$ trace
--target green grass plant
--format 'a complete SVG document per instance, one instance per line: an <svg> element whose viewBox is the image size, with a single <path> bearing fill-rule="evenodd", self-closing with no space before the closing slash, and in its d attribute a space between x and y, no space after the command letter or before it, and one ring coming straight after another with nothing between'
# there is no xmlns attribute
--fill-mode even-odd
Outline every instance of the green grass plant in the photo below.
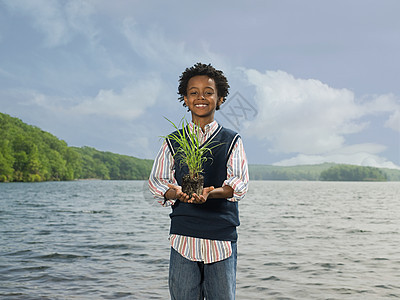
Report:
<svg viewBox="0 0 400 300"><path fill-rule="evenodd" d="M187 165L189 170L189 177L193 179L195 178L199 178L203 170L203 164L207 159L206 154L207 152L211 153L212 148L216 147L217 145L211 146L211 140L202 145L199 138L201 129L198 125L190 127L188 121L184 118L179 122L181 123L177 125L168 119L166 118L173 126L176 130L175 132L168 135L169 136L164 137L176 142L179 146L177 151L174 153L174 157L180 156L181 160L181 163Z"/></svg>

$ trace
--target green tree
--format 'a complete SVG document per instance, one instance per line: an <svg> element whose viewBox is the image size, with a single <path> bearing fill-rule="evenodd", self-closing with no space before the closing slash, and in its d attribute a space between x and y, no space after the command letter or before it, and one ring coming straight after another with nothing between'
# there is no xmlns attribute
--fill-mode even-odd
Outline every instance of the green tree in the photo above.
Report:
<svg viewBox="0 0 400 300"><path fill-rule="evenodd" d="M15 160L12 154L12 150L9 144L10 144L9 141L5 140L0 140L0 182L5 182L12 181L14 172L13 166Z"/></svg>
<svg viewBox="0 0 400 300"><path fill-rule="evenodd" d="M387 175L378 168L368 167L349 165L336 165L320 173L320 180L327 181L387 181Z"/></svg>

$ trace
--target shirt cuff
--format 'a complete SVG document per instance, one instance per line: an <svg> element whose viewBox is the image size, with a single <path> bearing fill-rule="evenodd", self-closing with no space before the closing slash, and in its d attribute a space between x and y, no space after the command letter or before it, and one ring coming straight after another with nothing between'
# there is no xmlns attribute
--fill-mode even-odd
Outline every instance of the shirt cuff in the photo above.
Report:
<svg viewBox="0 0 400 300"><path fill-rule="evenodd" d="M233 197L231 198L227 198L227 200L234 202L239 201L244 198L245 195L247 191L247 183L246 185L243 181L236 177L232 177L226 180L225 180L222 186L230 186L233 190Z"/></svg>
<svg viewBox="0 0 400 300"><path fill-rule="evenodd" d="M167 189L163 194L163 199L162 201L158 201L158 202L163 205L161 206L168 207L174 205L176 200L174 199L166 199L165 197L165 193L169 190Z"/></svg>

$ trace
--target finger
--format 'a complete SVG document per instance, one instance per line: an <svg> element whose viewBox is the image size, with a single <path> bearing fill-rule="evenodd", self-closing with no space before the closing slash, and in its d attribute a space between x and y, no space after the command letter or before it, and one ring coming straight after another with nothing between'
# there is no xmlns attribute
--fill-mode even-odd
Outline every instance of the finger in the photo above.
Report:
<svg viewBox="0 0 400 300"><path fill-rule="evenodd" d="M193 197L191 198L193 198L195 202L197 202L201 201L200 197L202 196L200 196L195 193L193 193Z"/></svg>
<svg viewBox="0 0 400 300"><path fill-rule="evenodd" d="M177 197L180 198L184 198L188 195L187 194L182 192L181 190L177 189L176 192Z"/></svg>
<svg viewBox="0 0 400 300"><path fill-rule="evenodd" d="M191 198L189 198L191 199L187 201L190 203L197 203L197 201L198 197L196 193L193 193Z"/></svg>
<svg viewBox="0 0 400 300"><path fill-rule="evenodd" d="M195 198L191 198L190 203L198 204L202 204L206 201L205 198L206 197L201 196L203 195L199 196L195 194L193 195L196 195L197 196Z"/></svg>
<svg viewBox="0 0 400 300"><path fill-rule="evenodd" d="M214 187L212 186L208 187L203 189L203 195L206 194L210 193L213 189L214 191Z"/></svg>

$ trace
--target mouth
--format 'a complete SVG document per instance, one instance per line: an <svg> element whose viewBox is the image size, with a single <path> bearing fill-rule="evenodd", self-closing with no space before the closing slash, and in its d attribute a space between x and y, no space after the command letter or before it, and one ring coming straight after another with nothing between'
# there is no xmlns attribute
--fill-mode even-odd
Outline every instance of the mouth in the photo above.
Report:
<svg viewBox="0 0 400 300"><path fill-rule="evenodd" d="M207 107L207 104L196 104L195 107L198 108L203 108Z"/></svg>

